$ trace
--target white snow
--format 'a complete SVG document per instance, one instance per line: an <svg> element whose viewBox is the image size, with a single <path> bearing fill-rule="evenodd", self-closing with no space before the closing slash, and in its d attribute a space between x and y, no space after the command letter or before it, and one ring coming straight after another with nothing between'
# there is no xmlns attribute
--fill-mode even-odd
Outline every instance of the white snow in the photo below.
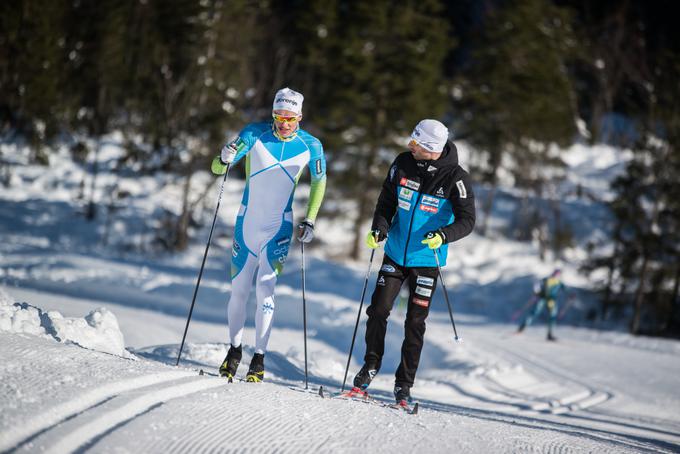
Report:
<svg viewBox="0 0 680 454"><path fill-rule="evenodd" d="M53 152L50 169L26 165L21 150L3 144L2 152L13 167L11 185L0 192L0 386L0 452L368 452L486 453L490 452L680 452L680 341L637 337L580 322L594 300L588 280L577 272L585 240L606 233L606 218L597 203L566 196L564 211L592 215L564 260L541 262L534 244L474 234L452 247L444 275L458 331L465 341L456 343L441 288L437 290L428 321L425 343L413 395L422 407L417 416L366 403L318 397L320 385L332 394L341 388L368 260L366 250L359 262L339 262L328 259L351 242L342 220L319 219L319 241L306 258L309 390L304 390L304 359L299 250L293 247L277 288L277 309L266 359L266 380L263 384L231 383L214 376L227 350L226 302L230 291L228 277L230 234L243 183L232 179L225 190L219 221L179 367L175 364L205 243L195 242L185 253L168 256L148 251L121 252L120 246L140 244L146 232L138 227L160 206L177 211L177 184L163 177L121 178L116 184L131 193L115 214L120 228L102 245L103 220L89 225L82 217L83 201L76 197L79 181L88 171L72 163L65 149ZM565 280L576 292L579 300L557 327L558 343L547 343L541 321L517 337L512 316L527 302L534 281L558 265L563 268ZM576 145L564 156L570 168L565 185L582 184L587 191L606 190L606 181L619 171L625 151ZM404 308L396 303L388 327L384 365L370 388L374 398L389 403L403 335ZM206 172L194 180L196 197L210 181L199 237L206 237L218 184ZM495 226L504 226L517 206L511 190L501 190L492 221ZM249 302L243 360L237 375L243 378L253 353L254 323L254 294ZM348 383L362 364L365 318L363 312L348 377ZM100 154L104 167L118 152L112 136ZM115 183L107 172L96 190L102 201ZM380 257L377 253L363 309L369 304Z"/></svg>
<svg viewBox="0 0 680 454"><path fill-rule="evenodd" d="M44 312L39 308L23 303L13 302L6 292L0 290L0 332L19 333L28 334L55 339L60 342L71 342L90 349L124 357L131 357L125 349L124 337L119 327L115 315L105 307L98 308L90 312L83 318L65 317L57 311Z"/></svg>

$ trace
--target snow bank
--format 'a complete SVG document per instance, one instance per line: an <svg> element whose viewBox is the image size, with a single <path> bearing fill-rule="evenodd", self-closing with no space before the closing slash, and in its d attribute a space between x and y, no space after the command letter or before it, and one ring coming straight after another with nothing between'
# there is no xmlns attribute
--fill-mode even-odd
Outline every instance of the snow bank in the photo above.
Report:
<svg viewBox="0 0 680 454"><path fill-rule="evenodd" d="M9 295L0 289L0 331L14 333L23 333L41 336L46 335L46 331L41 325L41 312L39 309L26 304L14 303Z"/></svg>
<svg viewBox="0 0 680 454"><path fill-rule="evenodd" d="M131 357L130 353L125 350L124 338L114 314L106 308L99 308L92 311L83 318L77 318L65 317L57 311L44 312L39 308L26 303L15 303L8 294L0 290L0 331L18 334L21 333L51 338L64 343L74 343L82 347L123 357Z"/></svg>

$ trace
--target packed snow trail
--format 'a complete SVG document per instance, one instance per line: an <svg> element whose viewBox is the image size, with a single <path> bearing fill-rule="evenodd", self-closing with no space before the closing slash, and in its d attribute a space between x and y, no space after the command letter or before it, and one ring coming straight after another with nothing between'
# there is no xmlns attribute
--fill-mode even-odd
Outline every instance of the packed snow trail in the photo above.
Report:
<svg viewBox="0 0 680 454"><path fill-rule="evenodd" d="M197 373L197 367L213 372L226 345L190 343L185 363L193 368L168 366L176 356L178 344L136 350L137 361L29 335L0 333L1 375L3 386L0 451L48 452L360 452L427 451L440 452L677 452L680 448L680 419L660 400L664 395L667 406L678 399L672 388L680 369L669 352L590 342L590 350L567 338L586 330L563 330L566 339L557 344L544 342L538 330L523 336L498 336L506 327L463 324L467 333L465 348L453 343L446 314L440 312L428 323L429 353L413 395L423 404L416 416L373 405L318 397L314 392L321 385L330 390L339 389L339 374L325 379L313 354L310 392L298 392L302 387L300 363L274 351L268 358L268 381L261 384L237 382L227 385L223 379ZM656 378L657 390L639 389L615 376L629 375L634 368L663 367L663 379ZM391 371L381 372L372 385L373 396L390 403ZM345 358L327 349L327 356L341 364ZM244 352L243 376L252 351ZM611 362L597 356L601 349ZM591 399L604 394L606 399Z"/></svg>

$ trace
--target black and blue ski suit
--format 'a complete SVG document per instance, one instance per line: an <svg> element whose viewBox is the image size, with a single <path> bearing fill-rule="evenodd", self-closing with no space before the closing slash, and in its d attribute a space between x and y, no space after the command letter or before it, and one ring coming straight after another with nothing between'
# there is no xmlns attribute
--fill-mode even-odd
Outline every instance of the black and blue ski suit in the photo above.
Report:
<svg viewBox="0 0 680 454"><path fill-rule="evenodd" d="M457 149L453 143L448 142L438 160L427 161L414 159L410 152L401 153L391 165L376 206L372 227L388 233L384 258L370 305L367 310L366 349L365 362L379 369L384 352L384 342L389 314L404 280L408 279L410 293L405 324L405 336L402 346L400 364L396 372L396 386L409 387L413 386L423 344L425 325L438 274L433 250L421 242L428 232L437 231L443 236L444 243L439 250L440 264L445 266L449 244L464 237L472 231L475 223L475 209L474 196L468 173L459 165Z"/></svg>

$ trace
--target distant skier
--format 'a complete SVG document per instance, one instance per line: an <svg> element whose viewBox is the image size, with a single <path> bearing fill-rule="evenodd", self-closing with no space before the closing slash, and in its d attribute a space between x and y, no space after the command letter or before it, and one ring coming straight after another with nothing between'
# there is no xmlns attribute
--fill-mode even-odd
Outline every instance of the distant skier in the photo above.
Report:
<svg viewBox="0 0 680 454"><path fill-rule="evenodd" d="M433 249L439 252L442 263L446 262L448 244L461 239L472 231L475 221L475 203L468 173L459 165L457 149L453 143L448 141L448 129L439 121L428 119L421 121L413 130L407 151L398 155L389 170L376 206L371 232L367 234L366 243L369 248L376 249L379 243L387 238L384 257L370 305L367 309L365 364L354 378L353 392L364 392L380 369L383 356L387 321L395 299L404 281L408 280L410 292L406 315L404 340L401 349L401 361L395 375L394 395L398 405L405 406L410 399L410 389L414 383L422 348L431 299L436 287L438 272Z"/></svg>
<svg viewBox="0 0 680 454"><path fill-rule="evenodd" d="M274 294L276 282L287 256L293 230L292 202L295 189L304 168L308 165L311 175L311 189L305 218L298 226L298 240L307 243L314 238L314 223L324 196L326 181L326 164L321 141L299 127L302 116L303 95L288 88L283 88L276 93L273 104L273 121L249 124L239 134L237 138L227 144L213 161L211 169L214 174L224 175L228 164L234 165L245 156L247 180L236 221L232 251L231 278L232 290L228 305L228 320L231 345L227 355L219 370L220 375L232 379L236 372L242 356L242 338L246 317L246 305L251 289L254 273L259 268L256 281L257 309L255 319L256 337L254 354L246 377L247 381L258 382L264 378L264 356L271 330L275 303Z"/></svg>
<svg viewBox="0 0 680 454"><path fill-rule="evenodd" d="M558 312L558 307L557 298L560 292L566 292L566 287L561 279L561 270L556 268L551 275L543 279L535 285L533 299L535 305L533 309L524 319L519 326L517 332L521 333L526 327L531 325L533 321L543 310L546 305L549 313L547 340L552 341L556 340L553 331L556 323Z"/></svg>

